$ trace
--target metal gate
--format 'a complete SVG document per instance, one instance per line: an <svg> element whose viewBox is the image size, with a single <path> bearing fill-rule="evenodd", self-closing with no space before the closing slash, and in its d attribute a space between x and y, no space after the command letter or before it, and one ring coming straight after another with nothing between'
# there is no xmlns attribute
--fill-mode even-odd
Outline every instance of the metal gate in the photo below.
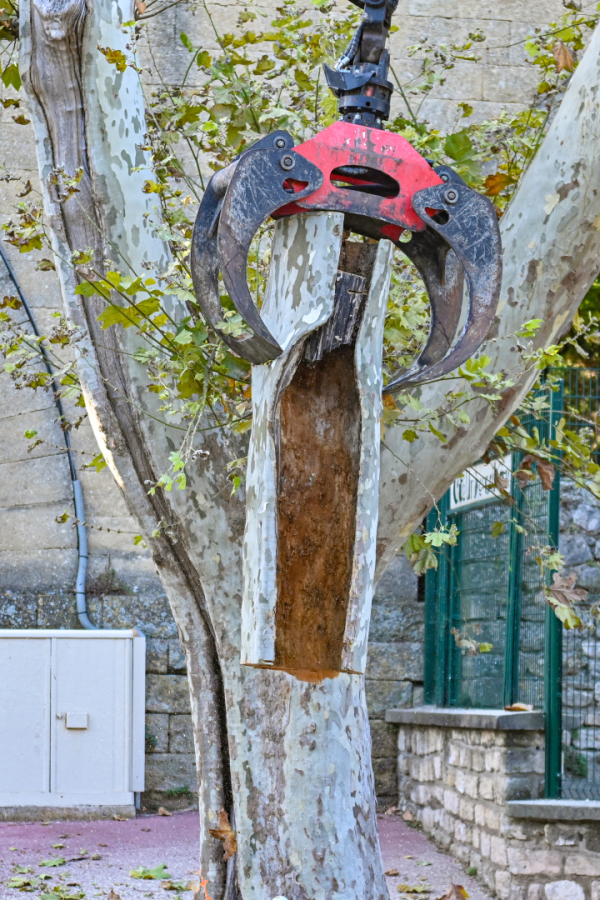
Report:
<svg viewBox="0 0 600 900"><path fill-rule="evenodd" d="M546 796L550 798L600 799L600 628L566 632L545 599L543 590L546 577L537 560L543 547L558 545L561 485L557 474L552 491L544 491L538 478L523 487L510 474L518 469L521 459L517 453L503 465L513 503L501 502L485 487L485 480L493 480L493 472L478 466L484 485L471 485L468 474L456 483L428 518L428 531L441 522L448 526L455 524L460 533L456 545L438 551L438 568L426 573L426 613L425 702L439 706L482 708L498 708L522 701L546 712ZM547 389L551 408L547 420L521 419L526 428L538 428L547 437L560 416L573 430L594 423L600 407L600 370L568 369L559 371L564 383L557 393ZM486 652L473 652L482 644Z"/></svg>

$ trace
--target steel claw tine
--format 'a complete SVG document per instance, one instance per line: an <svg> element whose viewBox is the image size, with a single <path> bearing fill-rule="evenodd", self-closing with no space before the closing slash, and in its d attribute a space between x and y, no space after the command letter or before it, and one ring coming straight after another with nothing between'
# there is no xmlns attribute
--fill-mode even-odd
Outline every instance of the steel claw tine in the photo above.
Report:
<svg viewBox="0 0 600 900"><path fill-rule="evenodd" d="M389 393L401 390L408 386L443 377L464 363L479 347L484 340L493 322L500 293L502 270L502 255L500 235L496 213L490 199L470 189L459 176L448 167L440 167L435 170L446 183L419 191L413 196L413 207L422 220L442 237L455 253L464 270L469 291L469 305L466 323L454 348L440 361L423 365L420 357L408 371L386 385L384 392ZM434 211L432 216L427 210Z"/></svg>
<svg viewBox="0 0 600 900"><path fill-rule="evenodd" d="M233 304L253 333L252 337L244 340L241 355L255 364L268 362L281 354L281 348L264 324L258 310L251 297L247 282L247 259L251 243L259 228L269 215L286 204L309 195L319 188L323 182L323 175L316 166L292 150L266 149L245 154L239 161L226 193L220 215L217 241L218 255L224 283ZM228 343L228 337L222 337Z"/></svg>
<svg viewBox="0 0 600 900"><path fill-rule="evenodd" d="M261 347L256 347L253 335L240 339L223 332L224 311L220 301L219 285L218 224L224 197L240 162L246 155L267 148L291 149L293 145L293 138L286 131L277 131L260 140L225 168L217 172L211 179L204 194L195 222L191 250L191 270L197 301L205 318L226 344L238 355L251 361L264 361Z"/></svg>
<svg viewBox="0 0 600 900"><path fill-rule="evenodd" d="M435 364L444 358L450 348L455 337L460 321L464 288L464 272L459 259L443 238L436 232L427 228L424 232L413 233L411 240L407 243L398 242L397 246L415 265L424 281L430 299L431 323L428 339L416 362L411 367L412 372L417 366L421 369Z"/></svg>

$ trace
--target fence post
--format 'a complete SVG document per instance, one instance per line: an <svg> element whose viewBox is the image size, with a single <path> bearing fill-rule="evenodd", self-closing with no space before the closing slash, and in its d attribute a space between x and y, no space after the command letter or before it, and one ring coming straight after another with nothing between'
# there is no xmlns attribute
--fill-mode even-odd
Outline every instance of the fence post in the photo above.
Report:
<svg viewBox="0 0 600 900"><path fill-rule="evenodd" d="M511 493L515 503L511 517L509 545L509 572L504 677L504 706L510 706L519 700L519 664L522 594L523 520L522 508L523 502L523 491L514 476L511 480ZM513 472L519 469L522 453L514 453L511 467Z"/></svg>
<svg viewBox="0 0 600 900"><path fill-rule="evenodd" d="M545 613L545 680L544 685L545 705L545 796L549 799L561 798L562 776L562 624L552 609L547 603ZM554 485L549 493L549 536L553 546L558 547L560 522L560 471L556 468ZM555 427L563 411L564 382L561 376L560 390L551 393L551 414L550 437L554 438Z"/></svg>

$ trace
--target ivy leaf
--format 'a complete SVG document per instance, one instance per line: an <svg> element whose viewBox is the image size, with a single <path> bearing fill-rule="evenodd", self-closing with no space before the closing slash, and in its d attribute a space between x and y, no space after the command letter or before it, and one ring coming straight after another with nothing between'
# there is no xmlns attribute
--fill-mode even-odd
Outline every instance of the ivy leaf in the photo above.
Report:
<svg viewBox="0 0 600 900"><path fill-rule="evenodd" d="M505 525L502 521L495 521L492 526L491 534L493 538L495 538L506 532Z"/></svg>
<svg viewBox="0 0 600 900"><path fill-rule="evenodd" d="M403 431L402 438L407 441L411 443L415 441L418 437L417 432L412 429L407 429Z"/></svg>

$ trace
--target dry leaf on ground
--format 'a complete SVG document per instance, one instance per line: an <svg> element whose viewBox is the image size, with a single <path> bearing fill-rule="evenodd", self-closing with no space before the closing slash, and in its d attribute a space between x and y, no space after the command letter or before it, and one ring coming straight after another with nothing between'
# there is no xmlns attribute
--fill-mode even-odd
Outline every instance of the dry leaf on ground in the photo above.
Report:
<svg viewBox="0 0 600 900"><path fill-rule="evenodd" d="M217 828L213 829L209 829L209 833L214 837L223 842L224 854L223 859L226 860L232 857L237 852L237 844L235 834L230 824L228 815L225 809L221 809L217 817Z"/></svg>
<svg viewBox="0 0 600 900"><path fill-rule="evenodd" d="M165 808L161 806L161 807L158 808L158 815L163 816L170 816L173 814Z"/></svg>
<svg viewBox="0 0 600 900"><path fill-rule="evenodd" d="M397 868L387 870L384 874L387 876L390 877L398 876L399 875L399 871Z"/></svg>
<svg viewBox="0 0 600 900"><path fill-rule="evenodd" d="M402 819L407 822L414 821L414 817L412 813L408 810L406 810L402 815Z"/></svg>
<svg viewBox="0 0 600 900"><path fill-rule="evenodd" d="M108 896L107 900L121 900L121 897L112 888Z"/></svg>
<svg viewBox="0 0 600 900"><path fill-rule="evenodd" d="M531 704L527 704L519 702L517 702L510 705L504 706L504 711L532 711L535 707Z"/></svg>
<svg viewBox="0 0 600 900"><path fill-rule="evenodd" d="M444 894L437 898L437 900L468 900L469 895L463 886L452 883Z"/></svg>
<svg viewBox="0 0 600 900"><path fill-rule="evenodd" d="M416 893L420 894L425 893L430 893L432 889L428 886L420 884L418 885L412 885L402 884L398 886L398 891L406 893Z"/></svg>

